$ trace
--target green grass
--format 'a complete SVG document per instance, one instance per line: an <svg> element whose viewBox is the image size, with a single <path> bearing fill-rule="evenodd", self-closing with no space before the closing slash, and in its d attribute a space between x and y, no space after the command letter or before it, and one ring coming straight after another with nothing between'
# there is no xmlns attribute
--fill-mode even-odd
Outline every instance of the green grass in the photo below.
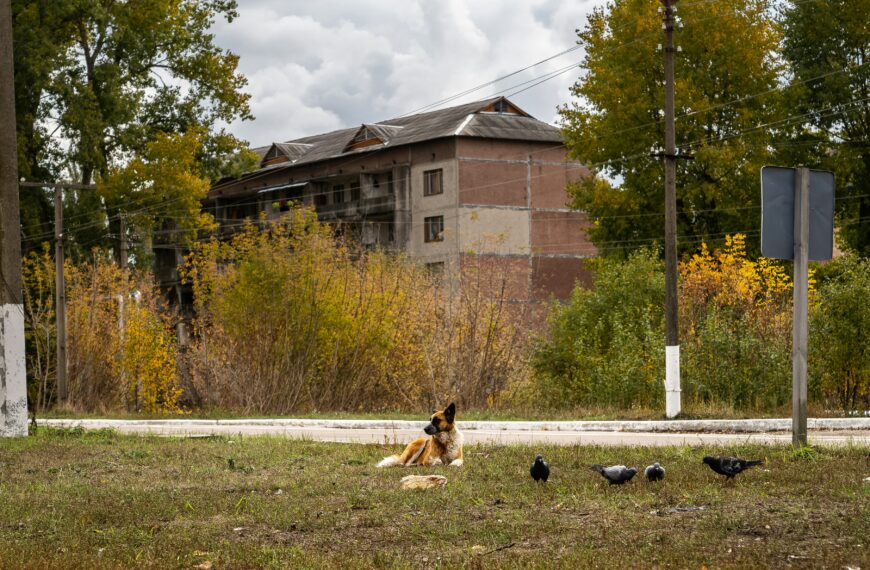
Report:
<svg viewBox="0 0 870 570"><path fill-rule="evenodd" d="M459 468L377 470L373 465L397 446L331 444L273 438L170 438L121 436L109 431L41 430L31 438L0 441L0 568L194 568L211 562L214 568L327 568L702 567L870 567L870 484L861 481L870 475L870 450L864 446L793 451L791 447L667 448L475 446L466 448L466 466ZM592 463L625 463L642 467L656 459L669 470L664 483L652 485L638 479L622 488L605 488L602 479L587 467ZM700 463L703 455L712 451L767 458L768 464L726 484ZM397 486L402 475L435 471L448 476L446 488L404 492ZM534 485L527 470L536 452L545 454L554 472L548 485Z"/></svg>
<svg viewBox="0 0 870 570"><path fill-rule="evenodd" d="M87 413L74 410L54 409L40 414L38 418L59 418L68 419L91 418L126 419L164 419L178 417L193 419L253 419L290 417L295 418L336 419L419 420L428 416L429 410L391 410L372 412L312 412L287 415L253 415L226 409L195 410L181 416L134 413L119 411L102 414ZM598 407L552 410L536 408L517 408L470 410L460 410L463 421L545 421L614 420L665 420L664 409L634 408L625 409ZM786 418L791 416L791 407L775 410L737 410L723 406L687 405L679 419L731 419ZM810 417L844 417L841 412L816 408L810 410Z"/></svg>

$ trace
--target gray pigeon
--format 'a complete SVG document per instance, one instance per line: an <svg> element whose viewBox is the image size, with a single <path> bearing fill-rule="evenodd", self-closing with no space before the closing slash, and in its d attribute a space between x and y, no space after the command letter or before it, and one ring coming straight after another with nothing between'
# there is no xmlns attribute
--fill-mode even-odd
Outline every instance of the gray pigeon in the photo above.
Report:
<svg viewBox="0 0 870 570"><path fill-rule="evenodd" d="M644 474L648 481L653 482L658 481L663 479L665 475L665 469L657 462L653 464L646 467L644 471Z"/></svg>
<svg viewBox="0 0 870 570"><path fill-rule="evenodd" d="M612 485L621 485L631 480L638 472L636 468L628 468L624 465L616 465L607 467L603 467L600 465L596 464L591 466L592 469L600 474Z"/></svg>
<svg viewBox="0 0 870 570"><path fill-rule="evenodd" d="M703 463L707 464L714 472L726 476L726 480L732 479L738 474L751 467L764 464L764 460L747 460L734 457L721 456L723 457L705 456L703 459Z"/></svg>
<svg viewBox="0 0 870 570"><path fill-rule="evenodd" d="M537 482L542 481L547 482L550 472L549 466L543 459L542 455L537 455L532 467L531 465L530 473L533 479Z"/></svg>

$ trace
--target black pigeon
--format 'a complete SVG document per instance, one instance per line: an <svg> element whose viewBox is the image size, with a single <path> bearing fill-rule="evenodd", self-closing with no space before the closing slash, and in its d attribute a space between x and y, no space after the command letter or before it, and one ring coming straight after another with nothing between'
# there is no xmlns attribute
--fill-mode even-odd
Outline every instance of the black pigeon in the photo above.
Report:
<svg viewBox="0 0 870 570"><path fill-rule="evenodd" d="M738 474L751 467L764 464L764 460L747 460L734 457L724 457L704 456L703 463L707 464L714 472L726 476L726 480L732 479Z"/></svg>
<svg viewBox="0 0 870 570"><path fill-rule="evenodd" d="M623 465L616 465L607 467L603 467L600 465L596 464L591 466L592 469L602 475L612 485L621 485L629 481L637 474L637 468L628 468Z"/></svg>
<svg viewBox="0 0 870 570"><path fill-rule="evenodd" d="M530 473L533 479L537 482L542 481L547 482L550 474L549 466L543 459L542 455L537 455L535 460L530 470Z"/></svg>
<svg viewBox="0 0 870 570"><path fill-rule="evenodd" d="M644 474L648 481L653 482L661 480L665 477L665 469L657 462L653 464L646 467L644 471Z"/></svg>

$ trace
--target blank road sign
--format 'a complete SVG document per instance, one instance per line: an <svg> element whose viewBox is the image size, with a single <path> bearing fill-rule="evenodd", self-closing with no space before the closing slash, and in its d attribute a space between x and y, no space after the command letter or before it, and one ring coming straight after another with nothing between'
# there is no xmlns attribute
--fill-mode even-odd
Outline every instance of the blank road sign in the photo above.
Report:
<svg viewBox="0 0 870 570"><path fill-rule="evenodd" d="M764 257L783 259L794 259L794 206L796 169L783 167L765 166L761 170L762 204L761 251ZM832 172L816 170L810 170L809 193L809 260L818 261L831 259L833 250L834 186L834 176Z"/></svg>

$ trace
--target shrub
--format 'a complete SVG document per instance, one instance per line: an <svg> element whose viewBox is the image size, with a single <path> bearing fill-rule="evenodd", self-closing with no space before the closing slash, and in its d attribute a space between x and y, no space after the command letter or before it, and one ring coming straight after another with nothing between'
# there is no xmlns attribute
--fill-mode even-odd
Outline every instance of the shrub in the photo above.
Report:
<svg viewBox="0 0 870 570"><path fill-rule="evenodd" d="M401 255L359 251L336 236L328 226L318 223L315 211L295 206L278 223L270 223L263 232L251 223L225 242L214 239L196 246L183 272L193 287L197 310L196 341L190 353L195 395L205 406L217 406L261 413L288 413L309 410L366 410L392 408L419 409L455 399L464 406L484 406L496 399L518 364L517 350L509 340L514 332L499 304L479 298L466 289L458 302L446 300L434 278L424 268Z"/></svg>
<svg viewBox="0 0 870 570"><path fill-rule="evenodd" d="M728 238L724 249L712 253L703 245L700 252L681 263L679 289L682 393L684 405L710 404L743 409L774 409L787 403L790 394L791 282L781 263L766 259L750 260L746 254L743 235ZM616 407L660 407L664 394L663 267L655 251L641 251L624 261L600 258L593 290L577 288L567 305L554 305L550 315L548 337L536 344L533 357L537 389L552 404Z"/></svg>
<svg viewBox="0 0 870 570"><path fill-rule="evenodd" d="M159 293L150 281L117 267L106 258L96 255L92 265L68 265L65 270L67 277L68 380L70 406L83 411L104 412L125 408L130 411L165 412L178 412L177 400L181 393L176 387L175 342L170 323L171 317L159 303Z"/></svg>
<svg viewBox="0 0 870 570"><path fill-rule="evenodd" d="M28 399L36 412L40 413L52 405L56 396L54 388L56 371L56 334L54 301L55 297L55 279L54 260L49 251L49 245L45 242L41 252L31 251L22 260L23 287L28 393Z"/></svg>
<svg viewBox="0 0 870 570"><path fill-rule="evenodd" d="M712 254L703 243L700 252L680 263L680 331L682 350L681 366L683 397L687 403L700 402L742 409L774 409L787 403L790 397L791 305L792 283L781 262L764 258L754 260L747 258L744 235L738 234L726 238L725 248Z"/></svg>
<svg viewBox="0 0 870 570"><path fill-rule="evenodd" d="M870 302L870 261L849 255L831 263L832 268L826 272L833 275L822 284L818 297L812 305L810 315L809 354L810 377L815 392L819 392L829 404L837 406L847 413L857 409L870 409Z"/></svg>
<svg viewBox="0 0 870 570"><path fill-rule="evenodd" d="M158 313L141 304L129 303L123 308L125 321L121 333L120 345L121 357L114 360L116 373L125 391L127 410L151 413L176 413L181 411L177 403L183 392L177 385L176 354L175 338Z"/></svg>
<svg viewBox="0 0 870 570"><path fill-rule="evenodd" d="M658 405L663 399L661 375L664 359L663 318L664 274L656 253L649 249L632 254L626 262L604 258L596 261L594 289L576 288L566 305L553 304L549 319L549 334L536 342L532 362L538 387L544 400L552 405L598 405L624 407Z"/></svg>

